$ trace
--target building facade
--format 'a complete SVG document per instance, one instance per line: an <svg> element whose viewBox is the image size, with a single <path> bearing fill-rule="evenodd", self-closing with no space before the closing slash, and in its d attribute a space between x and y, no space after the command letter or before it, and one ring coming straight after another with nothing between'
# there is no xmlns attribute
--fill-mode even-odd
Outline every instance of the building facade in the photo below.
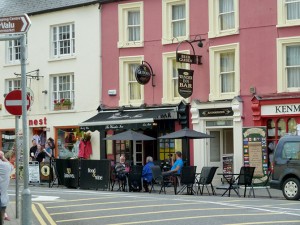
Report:
<svg viewBox="0 0 300 225"><path fill-rule="evenodd" d="M94 114L101 98L101 76L100 15L99 6L96 1L52 1L49 5L34 1L28 1L27 5L13 6L11 1L3 1L4 6L1 16L10 16L28 14L31 21L31 26L26 36L26 71L27 91L32 103L28 113L29 147L34 136L43 146L48 137L54 138L56 146L55 156L62 158L78 157L78 142L83 135L78 125L82 120ZM1 81L0 88L1 92L0 97L1 106L0 121L1 146L4 151L10 150L15 137L15 117L8 113L4 106L5 95L13 90L21 88L20 41L0 41L0 64ZM100 158L99 141L99 135L93 135L92 141L94 145L94 151L91 157L96 159ZM22 132L22 126L20 121L20 129Z"/></svg>

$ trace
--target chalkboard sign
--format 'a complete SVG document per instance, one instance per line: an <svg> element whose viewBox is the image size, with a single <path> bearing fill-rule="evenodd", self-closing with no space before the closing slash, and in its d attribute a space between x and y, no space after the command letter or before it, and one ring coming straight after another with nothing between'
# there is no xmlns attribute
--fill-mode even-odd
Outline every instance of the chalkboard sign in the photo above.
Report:
<svg viewBox="0 0 300 225"><path fill-rule="evenodd" d="M35 161L31 161L33 162L29 162L29 182L30 184L35 183L40 183L40 175L39 162Z"/></svg>

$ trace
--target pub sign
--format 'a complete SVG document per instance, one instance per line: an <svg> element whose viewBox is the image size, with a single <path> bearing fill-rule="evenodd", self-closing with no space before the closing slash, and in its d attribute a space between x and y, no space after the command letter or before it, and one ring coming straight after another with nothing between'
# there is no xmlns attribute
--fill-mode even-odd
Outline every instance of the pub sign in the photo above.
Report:
<svg viewBox="0 0 300 225"><path fill-rule="evenodd" d="M193 70L182 69L178 68L178 91L179 93L182 97L187 98L191 96L193 92Z"/></svg>
<svg viewBox="0 0 300 225"><path fill-rule="evenodd" d="M135 71L135 75L136 79L139 84L144 85L148 83L149 82L152 75L152 73L149 67L145 64L142 64L138 66Z"/></svg>

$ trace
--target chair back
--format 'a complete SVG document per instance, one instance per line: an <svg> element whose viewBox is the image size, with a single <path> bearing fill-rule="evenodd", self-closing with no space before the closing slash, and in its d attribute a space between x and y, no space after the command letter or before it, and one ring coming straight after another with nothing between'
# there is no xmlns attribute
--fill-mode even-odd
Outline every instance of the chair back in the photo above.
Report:
<svg viewBox="0 0 300 225"><path fill-rule="evenodd" d="M154 180L158 182L163 180L163 178L162 174L161 167L157 165L155 165L151 167L153 180Z"/></svg>
<svg viewBox="0 0 300 225"><path fill-rule="evenodd" d="M186 166L182 167L181 171L180 182L183 184L193 184L195 181L196 168L198 167L195 166Z"/></svg>
<svg viewBox="0 0 300 225"><path fill-rule="evenodd" d="M198 183L204 185L210 184L212 181L216 171L218 167L202 167L202 168L200 176Z"/></svg>
<svg viewBox="0 0 300 225"><path fill-rule="evenodd" d="M243 166L242 168L241 166L240 173L238 179L238 185L251 185L252 183L255 167L247 167Z"/></svg>

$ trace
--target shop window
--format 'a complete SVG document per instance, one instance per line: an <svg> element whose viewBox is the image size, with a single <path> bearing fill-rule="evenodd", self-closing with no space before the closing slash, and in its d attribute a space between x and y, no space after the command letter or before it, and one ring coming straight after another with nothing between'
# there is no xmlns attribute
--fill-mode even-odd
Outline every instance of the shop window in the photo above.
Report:
<svg viewBox="0 0 300 225"><path fill-rule="evenodd" d="M57 136L57 146L58 154L60 159L77 158L78 156L79 147L80 139L83 135L84 133L79 131L79 128L60 128L62 129L58 129Z"/></svg>
<svg viewBox="0 0 300 225"><path fill-rule="evenodd" d="M270 119L267 121L267 127L268 137L274 137L275 135L275 124L274 120Z"/></svg>
<svg viewBox="0 0 300 225"><path fill-rule="evenodd" d="M4 153L5 153L13 149L15 138L15 132L13 131L3 131L1 132L0 133L2 134L2 138L1 140L2 144L1 148Z"/></svg>
<svg viewBox="0 0 300 225"><path fill-rule="evenodd" d="M115 155L114 153L115 161L118 162L120 161L120 157L123 153L125 155L126 161L131 160L132 156L131 151L130 153L131 146L131 142L127 140L128 141L115 141L114 143Z"/></svg>
<svg viewBox="0 0 300 225"><path fill-rule="evenodd" d="M292 118L288 120L288 133L291 134L296 135L297 133L297 123L295 119L293 118Z"/></svg>
<svg viewBox="0 0 300 225"><path fill-rule="evenodd" d="M276 131L278 132L277 135L280 136L280 137L285 135L286 133L286 121L285 123L284 119L279 119L277 123L278 130Z"/></svg>

